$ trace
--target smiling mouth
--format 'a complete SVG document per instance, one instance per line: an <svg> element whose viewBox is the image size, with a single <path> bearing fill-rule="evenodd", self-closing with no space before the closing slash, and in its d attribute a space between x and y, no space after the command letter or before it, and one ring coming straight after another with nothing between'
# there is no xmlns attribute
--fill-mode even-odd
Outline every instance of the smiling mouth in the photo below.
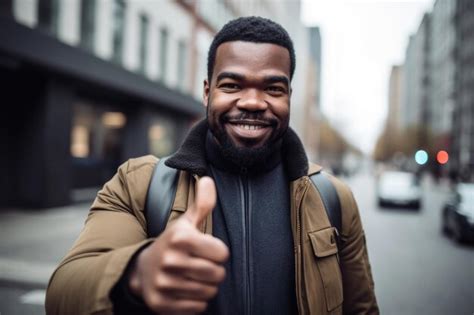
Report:
<svg viewBox="0 0 474 315"><path fill-rule="evenodd" d="M229 135L235 140L239 141L243 141L248 143L248 141L254 142L258 142L262 141L270 136L272 128L271 129L271 124L263 121L237 120L233 121L228 121L227 123Z"/></svg>
<svg viewBox="0 0 474 315"><path fill-rule="evenodd" d="M270 122L258 119L231 119L226 122L228 123L235 126L235 125L248 130L252 130L264 128L269 127L273 124Z"/></svg>
<svg viewBox="0 0 474 315"><path fill-rule="evenodd" d="M233 124L240 128L247 130L258 130L266 127L267 126L260 125L244 124Z"/></svg>

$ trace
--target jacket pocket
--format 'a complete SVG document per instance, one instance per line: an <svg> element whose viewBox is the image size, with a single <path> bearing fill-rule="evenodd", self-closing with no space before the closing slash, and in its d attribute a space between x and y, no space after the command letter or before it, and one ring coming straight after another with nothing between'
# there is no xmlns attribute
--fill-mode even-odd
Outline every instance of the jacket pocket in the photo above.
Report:
<svg viewBox="0 0 474 315"><path fill-rule="evenodd" d="M342 276L337 255L338 251L335 235L335 227L331 227L325 229L308 233L312 248L315 256L318 269L323 283L326 301L327 311L330 312L334 310L343 303L343 298Z"/></svg>

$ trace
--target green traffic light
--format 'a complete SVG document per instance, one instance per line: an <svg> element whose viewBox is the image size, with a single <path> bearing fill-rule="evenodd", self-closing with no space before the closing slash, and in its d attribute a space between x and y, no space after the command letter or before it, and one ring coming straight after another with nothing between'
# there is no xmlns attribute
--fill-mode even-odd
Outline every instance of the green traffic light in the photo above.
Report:
<svg viewBox="0 0 474 315"><path fill-rule="evenodd" d="M418 150L415 155L415 160L417 164L422 165L426 164L428 160L428 153L424 150Z"/></svg>

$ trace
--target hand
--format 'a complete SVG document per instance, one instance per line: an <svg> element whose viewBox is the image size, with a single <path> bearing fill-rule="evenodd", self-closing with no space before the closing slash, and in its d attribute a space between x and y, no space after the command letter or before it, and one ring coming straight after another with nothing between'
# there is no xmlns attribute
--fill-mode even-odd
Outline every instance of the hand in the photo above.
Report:
<svg viewBox="0 0 474 315"><path fill-rule="evenodd" d="M202 221L210 214L216 203L216 191L213 179L204 176L197 184L197 192L195 202L178 220L168 228L149 246L138 255L135 266L131 272L129 286L132 292L143 300L150 309L157 313L201 313L207 308L207 302L217 294L218 286L225 278L225 270L222 264L228 259L229 251L226 245L220 240L212 236L201 233L198 228Z"/></svg>

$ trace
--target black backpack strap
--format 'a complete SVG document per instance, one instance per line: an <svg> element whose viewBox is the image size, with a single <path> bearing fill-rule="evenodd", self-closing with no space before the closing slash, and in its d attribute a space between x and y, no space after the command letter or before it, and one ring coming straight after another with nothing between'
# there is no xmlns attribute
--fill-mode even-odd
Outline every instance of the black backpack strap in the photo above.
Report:
<svg viewBox="0 0 474 315"><path fill-rule="evenodd" d="M164 156L157 164L154 170L150 183L147 195L145 207L145 213L147 224L148 237L156 237L165 229L170 213L171 209L177 190L178 170L166 166L165 161L169 158ZM339 232L342 226L342 220L340 202L335 188L328 178L321 171L309 177L320 194L331 225L336 228L337 237L339 243Z"/></svg>
<svg viewBox="0 0 474 315"><path fill-rule="evenodd" d="M336 190L334 186L327 176L323 172L319 172L309 177L320 194L331 225L336 229L336 234L338 247L340 248L340 244L339 231L341 231L342 225L342 219L340 202L339 197Z"/></svg>
<svg viewBox="0 0 474 315"><path fill-rule="evenodd" d="M148 237L156 237L165 229L175 197L177 189L178 170L165 165L165 161L169 158L164 156L156 165L149 186L145 206L145 215L147 223L147 233Z"/></svg>

